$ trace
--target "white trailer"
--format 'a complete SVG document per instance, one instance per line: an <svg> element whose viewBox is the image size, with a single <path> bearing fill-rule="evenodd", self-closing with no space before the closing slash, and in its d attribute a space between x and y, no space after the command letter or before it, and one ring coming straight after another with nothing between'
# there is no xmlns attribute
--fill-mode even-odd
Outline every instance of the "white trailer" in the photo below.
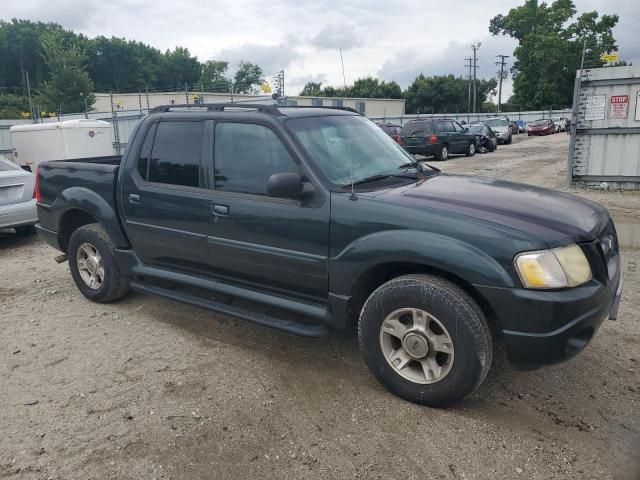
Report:
<svg viewBox="0 0 640 480"><path fill-rule="evenodd" d="M115 155L112 140L112 127L110 123L98 120L80 119L52 123L47 123L27 125L15 125L10 128L10 135L13 152L13 161L24 168L34 171L38 164L43 161L54 160L64 160L88 157L98 157Z"/></svg>

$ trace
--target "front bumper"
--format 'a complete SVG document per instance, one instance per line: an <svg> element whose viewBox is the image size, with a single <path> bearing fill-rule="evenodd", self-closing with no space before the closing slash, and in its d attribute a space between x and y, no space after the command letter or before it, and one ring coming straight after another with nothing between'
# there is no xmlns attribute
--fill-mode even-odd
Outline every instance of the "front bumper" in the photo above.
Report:
<svg viewBox="0 0 640 480"><path fill-rule="evenodd" d="M4 229L16 227L34 225L38 219L35 199L33 199L28 201L0 206L0 229Z"/></svg>
<svg viewBox="0 0 640 480"><path fill-rule="evenodd" d="M508 141L511 135L510 132L506 131L496 132L495 131L496 137L499 142L504 142Z"/></svg>
<svg viewBox="0 0 640 480"><path fill-rule="evenodd" d="M490 303L500 322L507 349L507 355L511 363L527 368L563 362L573 357L585 348L606 318L616 319L618 307L622 291L622 281L618 276L606 285L594 279L584 286L558 291L549 291L479 287L480 292Z"/></svg>

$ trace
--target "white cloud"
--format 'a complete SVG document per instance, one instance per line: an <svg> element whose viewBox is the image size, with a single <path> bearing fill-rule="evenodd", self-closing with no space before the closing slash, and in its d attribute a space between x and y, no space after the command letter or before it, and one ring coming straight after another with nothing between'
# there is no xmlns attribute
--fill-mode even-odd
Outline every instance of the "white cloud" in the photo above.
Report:
<svg viewBox="0 0 640 480"><path fill-rule="evenodd" d="M327 25L315 36L311 40L311 44L316 47L322 49L341 49L346 50L361 46L363 41L358 35L352 25L342 24L337 25Z"/></svg>

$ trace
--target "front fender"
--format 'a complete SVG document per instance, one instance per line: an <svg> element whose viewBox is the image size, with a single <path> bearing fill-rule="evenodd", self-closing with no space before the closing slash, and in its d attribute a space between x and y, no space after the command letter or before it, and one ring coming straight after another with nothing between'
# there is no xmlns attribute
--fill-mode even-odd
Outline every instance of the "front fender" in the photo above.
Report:
<svg viewBox="0 0 640 480"><path fill-rule="evenodd" d="M507 264L502 264L492 256L472 245L457 239L430 232L407 230L394 230L374 233L355 240L334 257L330 259L330 292L340 295L351 295L353 287L366 272L382 264L399 263L418 264L454 275L473 285L480 285L506 287L515 287L514 280L508 269Z"/></svg>
<svg viewBox="0 0 640 480"><path fill-rule="evenodd" d="M96 192L84 187L71 187L64 190L56 199L50 207L51 211L57 212L57 224L60 232L60 224L65 215L73 210L80 210L92 216L96 221L102 225L116 248L130 248L130 245L121 227L115 208Z"/></svg>

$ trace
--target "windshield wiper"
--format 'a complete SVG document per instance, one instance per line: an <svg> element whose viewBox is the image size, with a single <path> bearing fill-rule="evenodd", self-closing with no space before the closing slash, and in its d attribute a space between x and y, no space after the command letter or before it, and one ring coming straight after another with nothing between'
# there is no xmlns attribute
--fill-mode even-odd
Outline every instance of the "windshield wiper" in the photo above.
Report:
<svg viewBox="0 0 640 480"><path fill-rule="evenodd" d="M422 174L423 170L422 166L425 165L431 169L437 172L441 172L441 170L429 164L422 162L409 162L399 166L398 169L405 169L405 170L412 167L417 168L415 169Z"/></svg>
<svg viewBox="0 0 640 480"><path fill-rule="evenodd" d="M377 174L355 181L346 183L340 186L343 188L349 187L353 185L357 185L371 182L384 179L389 177L392 175L386 174Z"/></svg>

